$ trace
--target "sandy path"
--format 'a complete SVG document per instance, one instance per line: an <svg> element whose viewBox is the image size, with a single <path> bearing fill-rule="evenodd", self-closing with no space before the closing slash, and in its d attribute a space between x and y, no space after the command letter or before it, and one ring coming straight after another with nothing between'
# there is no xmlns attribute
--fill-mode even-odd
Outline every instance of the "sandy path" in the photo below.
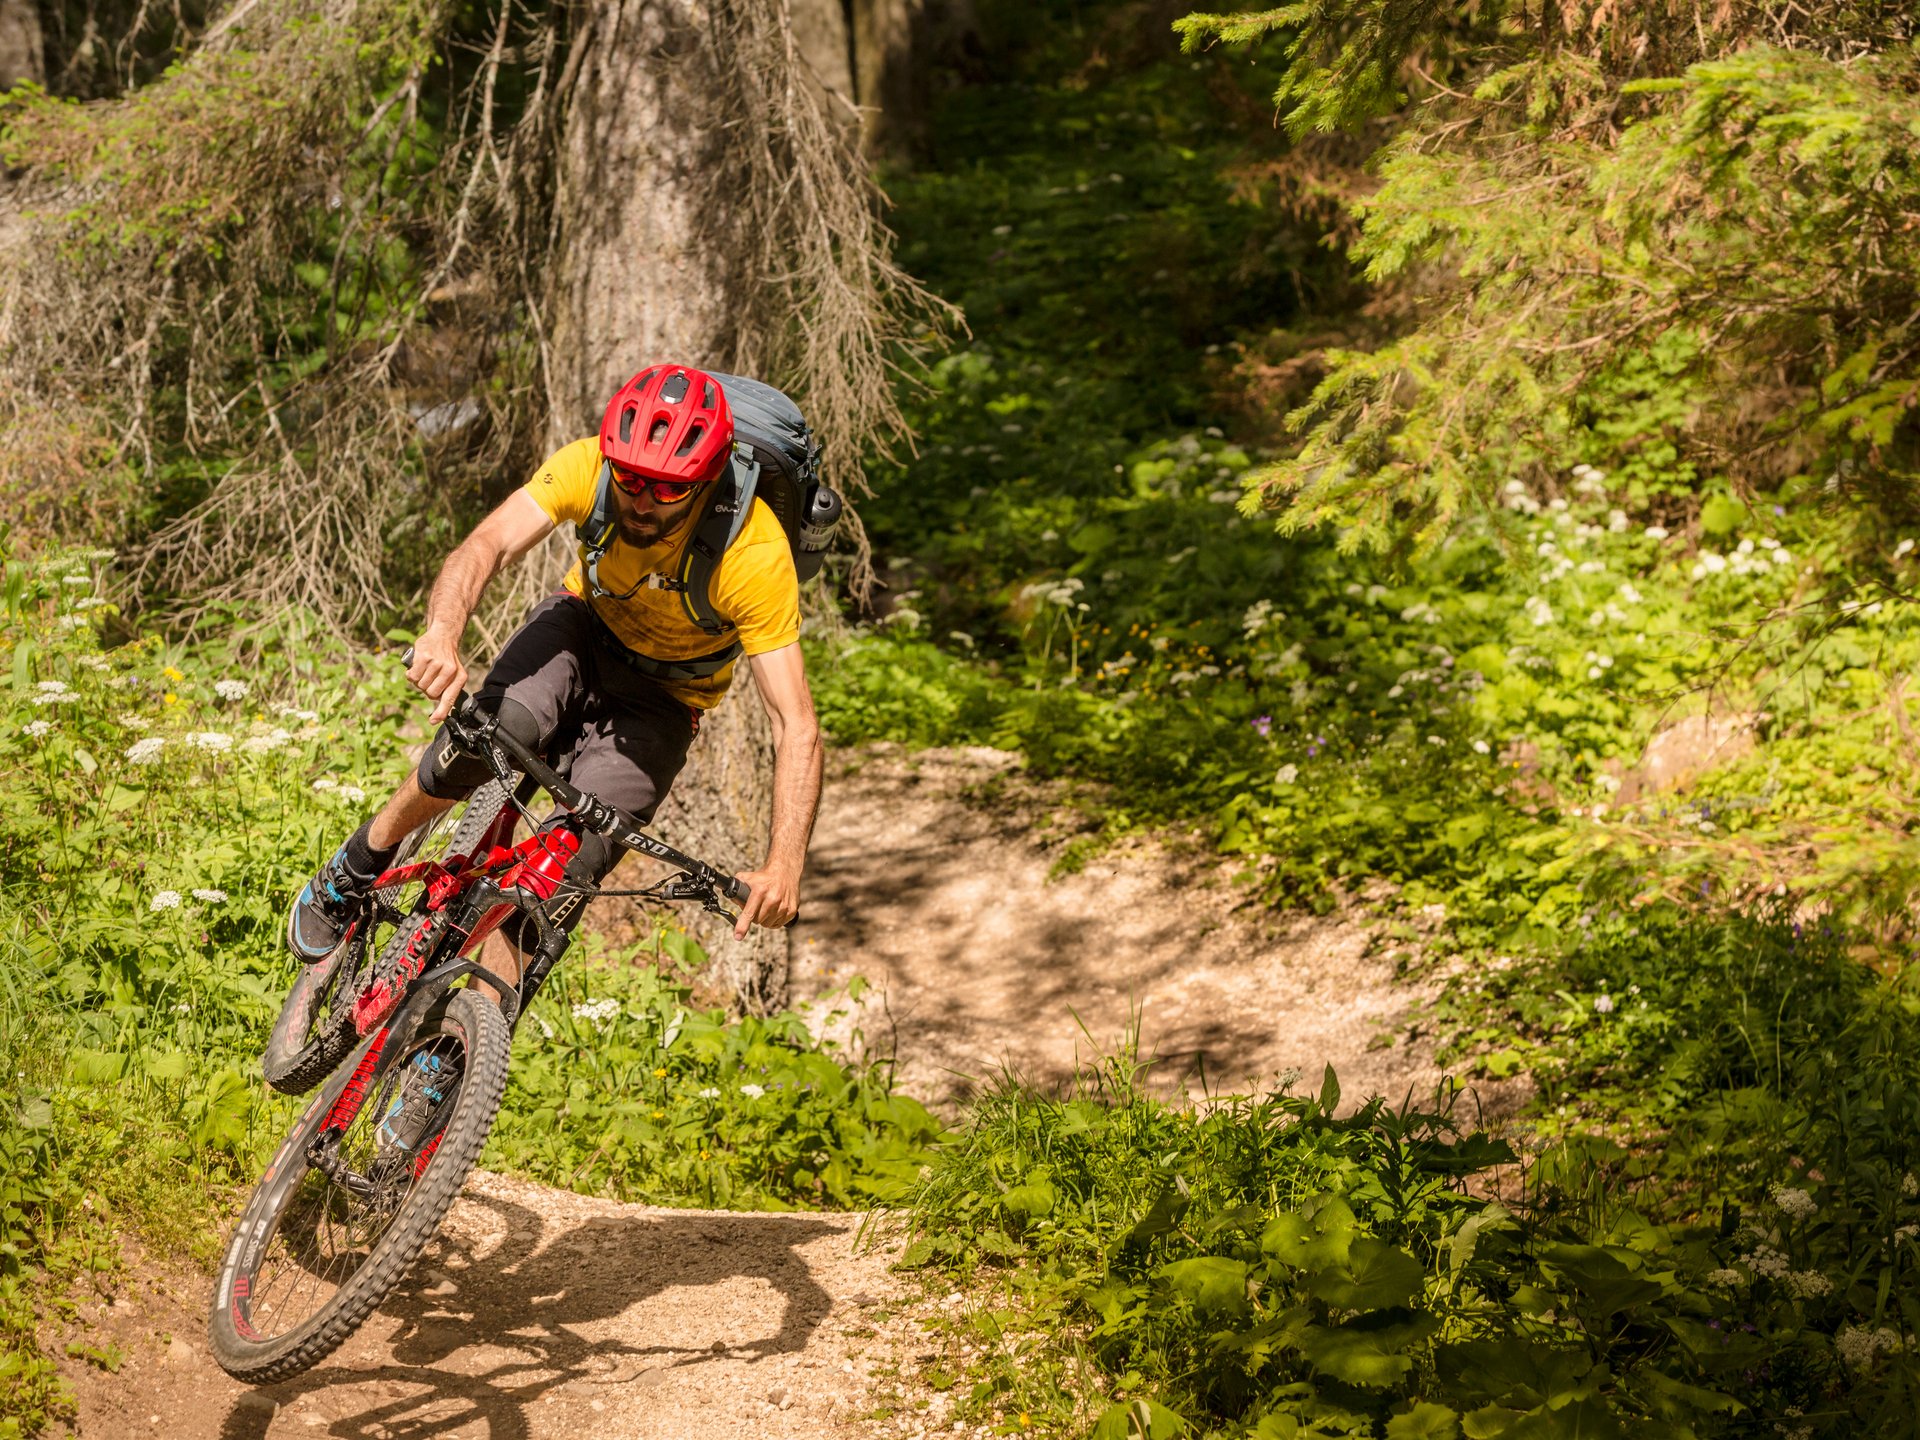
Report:
<svg viewBox="0 0 1920 1440"><path fill-rule="evenodd" d="M812 1001L860 972L881 990L831 1028L842 1035L858 1024L870 1043L896 1048L901 1087L922 1098L955 1101L1006 1067L1044 1084L1070 1076L1077 1056L1116 1045L1137 1006L1142 1018L1141 1053L1160 1057L1152 1078L1161 1089L1245 1090L1296 1071L1317 1092L1325 1065L1335 1065L1348 1109L1371 1094L1430 1096L1440 1077L1429 1044L1406 1038L1410 1020L1431 991L1396 976L1395 951L1373 924L1353 913L1275 915L1230 881L1235 865L1161 839L1131 840L1096 856L1080 873L1048 878L1055 859L1086 822L1058 806L1057 790L1025 781L1012 754L984 749L920 751L875 745L839 756L821 809L796 949L794 996ZM1515 1093L1488 1094L1493 1110L1512 1108Z"/></svg>
<svg viewBox="0 0 1920 1440"><path fill-rule="evenodd" d="M128 1355L117 1375L68 1361L79 1395L79 1434L91 1437L155 1436L183 1440L259 1440L319 1436L372 1440L429 1435L450 1440L705 1440L739 1436L840 1440L874 1433L866 1423L869 1366L891 1367L913 1325L896 1310L905 1283L887 1271L890 1254L856 1251L854 1217L668 1210L593 1199L481 1171L474 1176L436 1243L400 1291L331 1359L294 1382L256 1389L234 1383L212 1364L203 1339L208 1281L187 1271L139 1264L115 1304L86 1306L62 1340L113 1341Z"/></svg>

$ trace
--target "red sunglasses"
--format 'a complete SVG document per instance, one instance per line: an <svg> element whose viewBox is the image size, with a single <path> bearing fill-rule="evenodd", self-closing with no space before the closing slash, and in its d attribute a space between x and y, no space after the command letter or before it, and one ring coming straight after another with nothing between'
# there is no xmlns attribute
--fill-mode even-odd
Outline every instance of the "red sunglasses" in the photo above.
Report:
<svg viewBox="0 0 1920 1440"><path fill-rule="evenodd" d="M679 503L699 490L704 482L695 482L652 478L609 462L613 483L630 496L637 498L643 494L650 494L655 504L670 505Z"/></svg>

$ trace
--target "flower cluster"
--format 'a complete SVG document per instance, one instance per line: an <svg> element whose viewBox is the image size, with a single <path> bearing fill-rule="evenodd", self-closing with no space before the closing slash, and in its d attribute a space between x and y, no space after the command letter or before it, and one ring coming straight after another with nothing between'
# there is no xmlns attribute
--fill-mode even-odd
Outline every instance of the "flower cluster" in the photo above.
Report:
<svg viewBox="0 0 1920 1440"><path fill-rule="evenodd" d="M596 1029L602 1029L621 1011L621 1003L616 999L608 997L596 1000L576 1003L572 1007L572 1016L578 1022L590 1024Z"/></svg>
<svg viewBox="0 0 1920 1440"><path fill-rule="evenodd" d="M64 682L57 680L46 680L38 683L30 702L37 706L42 706L66 704L78 701L81 697Z"/></svg>
<svg viewBox="0 0 1920 1440"><path fill-rule="evenodd" d="M1848 1326L1841 1329L1834 1339L1835 1349L1848 1369L1858 1372L1870 1369L1879 1353L1900 1353L1905 1347L1900 1335L1889 1327L1881 1327L1870 1330L1864 1327Z"/></svg>
<svg viewBox="0 0 1920 1440"><path fill-rule="evenodd" d="M1806 1190L1784 1185L1775 1185L1772 1190L1772 1200L1776 1207L1789 1218L1802 1219L1814 1214L1819 1207Z"/></svg>

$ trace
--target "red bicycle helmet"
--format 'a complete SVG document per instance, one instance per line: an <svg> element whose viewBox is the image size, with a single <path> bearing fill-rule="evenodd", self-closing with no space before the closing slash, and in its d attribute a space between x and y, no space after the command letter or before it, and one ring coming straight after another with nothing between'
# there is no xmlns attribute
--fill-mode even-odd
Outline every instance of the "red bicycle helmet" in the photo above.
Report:
<svg viewBox="0 0 1920 1440"><path fill-rule="evenodd" d="M734 428L731 412L721 386L705 372L681 365L663 364L647 368L632 378L613 397L605 411L599 437L600 454L613 464L655 479L695 483L714 480L726 462L733 446Z"/></svg>

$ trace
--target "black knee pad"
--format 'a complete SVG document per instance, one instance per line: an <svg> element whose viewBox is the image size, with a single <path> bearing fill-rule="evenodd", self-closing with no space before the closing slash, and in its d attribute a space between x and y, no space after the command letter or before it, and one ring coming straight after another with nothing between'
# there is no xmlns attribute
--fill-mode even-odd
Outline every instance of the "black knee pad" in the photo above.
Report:
<svg viewBox="0 0 1920 1440"><path fill-rule="evenodd" d="M464 799L493 775L484 760L463 748L444 724L422 757L417 774L422 793L437 799ZM502 696L481 696L476 703L486 712L497 716L500 729L537 754L546 742L532 713L512 697Z"/></svg>

